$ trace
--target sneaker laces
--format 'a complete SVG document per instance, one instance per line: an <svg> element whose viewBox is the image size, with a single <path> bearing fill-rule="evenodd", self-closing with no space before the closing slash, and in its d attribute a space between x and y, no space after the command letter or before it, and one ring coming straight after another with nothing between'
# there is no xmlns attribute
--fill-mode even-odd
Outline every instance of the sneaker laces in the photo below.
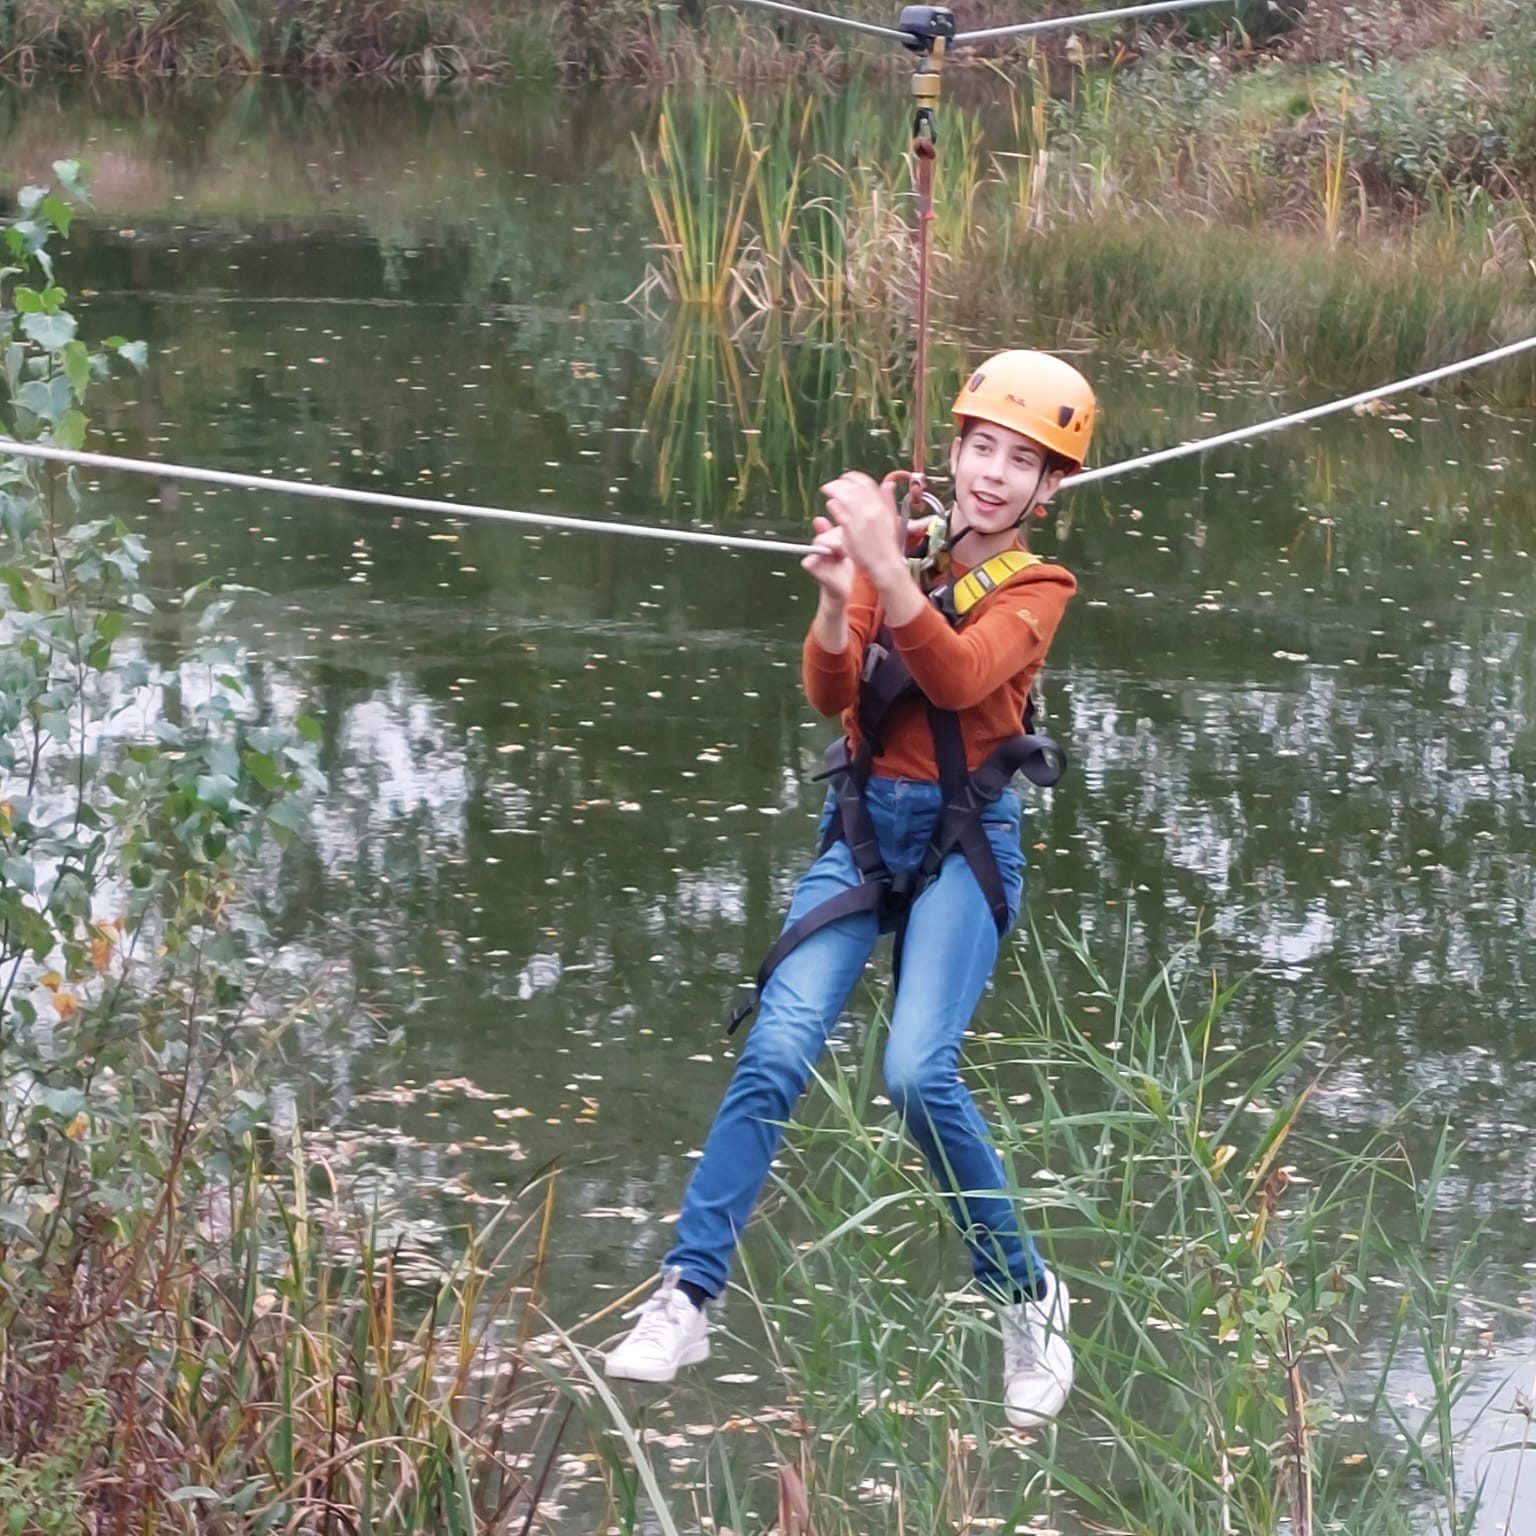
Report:
<svg viewBox="0 0 1536 1536"><path fill-rule="evenodd" d="M1010 1375L1019 1369L1034 1369L1040 1364L1039 1333L1028 1310L1032 1304L1028 1301L999 1309L1005 1356L1005 1368Z"/></svg>
<svg viewBox="0 0 1536 1536"><path fill-rule="evenodd" d="M665 1339L666 1331L673 1321L675 1304L678 1300L691 1309L693 1304L672 1284L665 1284L638 1305L622 1314L624 1319L638 1319L630 1338L635 1342L657 1342Z"/></svg>

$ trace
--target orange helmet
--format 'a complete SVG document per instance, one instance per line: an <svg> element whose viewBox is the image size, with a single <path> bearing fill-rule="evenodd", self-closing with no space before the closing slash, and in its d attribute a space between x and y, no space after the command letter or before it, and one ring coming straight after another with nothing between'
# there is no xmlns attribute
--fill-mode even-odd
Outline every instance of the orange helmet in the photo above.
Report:
<svg viewBox="0 0 1536 1536"><path fill-rule="evenodd" d="M1033 350L1012 350L1001 352L980 365L961 389L952 410L958 424L968 419L983 420L1017 431L1081 468L1087 456L1096 417L1096 402L1091 386L1077 369L1057 357Z"/></svg>

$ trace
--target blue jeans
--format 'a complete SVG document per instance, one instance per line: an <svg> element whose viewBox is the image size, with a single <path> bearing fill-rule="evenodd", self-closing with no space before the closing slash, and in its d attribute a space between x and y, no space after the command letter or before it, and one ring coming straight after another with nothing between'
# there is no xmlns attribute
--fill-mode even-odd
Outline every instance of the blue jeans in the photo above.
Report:
<svg viewBox="0 0 1536 1536"><path fill-rule="evenodd" d="M884 1060L887 1093L947 1198L981 1286L991 1294L1009 1301L1034 1292L1041 1262L1008 1197L1006 1176L984 1120L957 1072L963 1037L996 960L1000 936L986 899L962 854L951 854L911 908ZM713 1296L724 1290L732 1253L759 1195L783 1131L880 934L876 914L859 912L810 935L784 958L764 989L760 1009L685 1194L674 1247L663 1263ZM865 796L884 860L893 872L919 865L942 806L939 787L925 782L871 778ZM1012 919L1016 919L1023 890L1019 797L1009 789L985 813L985 829L1002 873ZM820 855L798 885L784 926L842 889L860 881L846 842L838 841ZM833 803L830 795L821 826L827 826Z"/></svg>

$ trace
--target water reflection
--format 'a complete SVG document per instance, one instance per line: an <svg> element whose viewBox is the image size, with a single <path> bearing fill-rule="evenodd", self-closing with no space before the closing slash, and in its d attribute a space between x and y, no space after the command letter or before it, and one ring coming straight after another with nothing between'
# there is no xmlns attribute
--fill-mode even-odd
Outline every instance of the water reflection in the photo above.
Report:
<svg viewBox="0 0 1536 1536"><path fill-rule="evenodd" d="M169 588L212 577L257 587L238 614L261 707L320 718L332 794L315 809L313 848L289 855L283 927L317 949L346 952L369 1006L402 1036L392 1059L369 1030L327 1045L340 1100L383 1071L406 1090L362 1102L396 1178L454 1202L518 1188L530 1164L564 1163L556 1290L629 1285L666 1247L665 1225L731 1062L718 1026L737 978L766 944L807 851L820 792L807 782L827 733L797 694L798 645L812 599L793 562L288 503L254 494L102 482L102 499L152 534L156 580ZM1528 1308L1536 1031L1530 1012L1536 873L1531 420L1452 401L1419 401L1083 492L1041 540L1083 578L1053 659L1047 704L1076 767L1032 812L1032 909L1057 960L1051 918L1145 971L1205 928L1221 972L1248 979L1226 1022L1229 1046L1319 1036L1336 1062L1312 1108L1325 1134L1352 1141L1395 1119L1409 1146L1429 1146L1447 1119L1463 1145L1438 1241L1491 1226L1490 1295ZM860 351L834 335L733 336L647 320L618 304L644 264L628 132L645 104L482 96L421 102L367 91L318 96L264 83L166 98L7 98L16 166L95 140L102 213L82 226L71 258L93 331L146 336L157 360L145 379L98 418L111 447L236 468L577 514L801 532L816 484L847 463L883 468L900 457L899 338ZM1265 387L1102 353L1085 361L1105 393L1109 459L1279 410ZM1006 1026L1007 982L983 1006L982 1029Z"/></svg>

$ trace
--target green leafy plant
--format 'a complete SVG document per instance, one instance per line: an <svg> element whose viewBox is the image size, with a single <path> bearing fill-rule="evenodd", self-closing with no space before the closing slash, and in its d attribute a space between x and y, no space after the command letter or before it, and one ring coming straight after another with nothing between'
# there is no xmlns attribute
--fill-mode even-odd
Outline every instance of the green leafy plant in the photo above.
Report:
<svg viewBox="0 0 1536 1536"><path fill-rule="evenodd" d="M532 1347L554 1184L538 1178L474 1233L407 1245L389 1205L365 1194L311 1139L298 1105L306 1074L284 1051L288 1034L364 1024L348 988L332 989L326 968L287 966L262 911L276 861L306 826L306 798L322 789L317 722L300 712L284 720L251 692L239 647L224 631L233 592L163 592L149 585L147 544L121 521L93 517L79 475L6 450L0 441L0 1146L0 1530L70 1536L100 1529L235 1534L361 1530L376 1536L527 1529L567 1433L585 1423L566 1350ZM86 195L76 164L60 162L54 187L27 187L1 236L0 347L4 368L3 424L15 442L77 448L86 439L88 391L120 369L147 365L144 347L115 338L92 350L81 337L49 248ZM169 612L183 640L148 651L141 628Z"/></svg>

